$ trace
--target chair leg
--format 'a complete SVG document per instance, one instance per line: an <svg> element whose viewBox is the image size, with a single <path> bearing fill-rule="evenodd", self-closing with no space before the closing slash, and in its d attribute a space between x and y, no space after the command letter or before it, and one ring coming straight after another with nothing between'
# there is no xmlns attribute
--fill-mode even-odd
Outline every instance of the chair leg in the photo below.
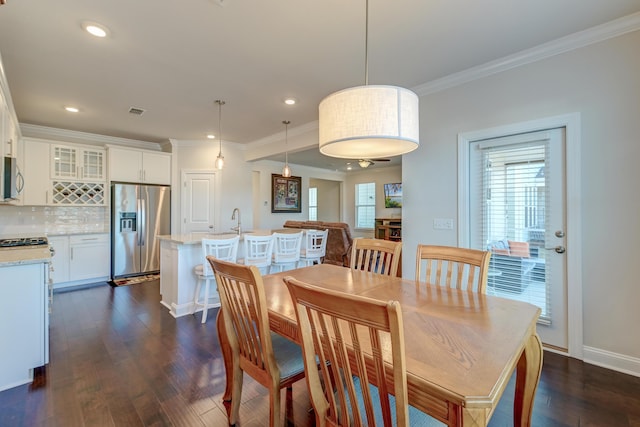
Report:
<svg viewBox="0 0 640 427"><path fill-rule="evenodd" d="M210 283L211 279L207 278L206 280L205 278L205 288L203 306L203 310L202 319L201 323L205 323L207 318L209 297Z"/></svg>
<svg viewBox="0 0 640 427"><path fill-rule="evenodd" d="M195 313L199 304L199 299L201 288L202 283L202 279L198 276L195 292L195 296L193 302L192 314L196 314Z"/></svg>
<svg viewBox="0 0 640 427"><path fill-rule="evenodd" d="M281 391L280 388L270 389L270 426L273 427L281 425L280 418Z"/></svg>
<svg viewBox="0 0 640 427"><path fill-rule="evenodd" d="M233 365L234 363L233 370L234 370L233 377L233 385L231 399L231 406L229 416L229 425L236 425L238 421L239 415L239 411L241 400L243 381L243 372L240 368L238 360L234 360Z"/></svg>

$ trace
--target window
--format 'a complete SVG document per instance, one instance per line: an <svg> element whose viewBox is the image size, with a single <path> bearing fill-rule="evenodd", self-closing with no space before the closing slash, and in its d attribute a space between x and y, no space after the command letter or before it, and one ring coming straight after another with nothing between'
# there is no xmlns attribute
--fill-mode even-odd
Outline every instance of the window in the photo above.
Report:
<svg viewBox="0 0 640 427"><path fill-rule="evenodd" d="M309 198L308 196L309 204L309 218L307 218L311 221L317 221L318 206L317 205L317 189L316 187L312 187L310 188L309 189Z"/></svg>
<svg viewBox="0 0 640 427"><path fill-rule="evenodd" d="M376 204L375 195L375 183L363 183L361 184L356 184L355 191L355 207L356 219L355 217L356 228L365 229L374 229Z"/></svg>

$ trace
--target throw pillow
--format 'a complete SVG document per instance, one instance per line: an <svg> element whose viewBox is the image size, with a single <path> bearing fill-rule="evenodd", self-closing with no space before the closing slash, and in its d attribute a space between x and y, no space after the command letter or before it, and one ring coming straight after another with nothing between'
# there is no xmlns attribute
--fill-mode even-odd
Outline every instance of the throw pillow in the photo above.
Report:
<svg viewBox="0 0 640 427"><path fill-rule="evenodd" d="M513 241L509 240L510 254L512 256L516 256L526 258L530 258L529 242L523 242Z"/></svg>
<svg viewBox="0 0 640 427"><path fill-rule="evenodd" d="M506 255L510 255L509 249L503 249L495 247L493 248L491 248L491 252L495 254Z"/></svg>

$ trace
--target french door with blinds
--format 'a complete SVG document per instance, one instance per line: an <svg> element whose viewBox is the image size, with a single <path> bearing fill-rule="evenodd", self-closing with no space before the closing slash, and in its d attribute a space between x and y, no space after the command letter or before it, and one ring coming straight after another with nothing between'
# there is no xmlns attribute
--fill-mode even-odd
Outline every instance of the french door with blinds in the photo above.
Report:
<svg viewBox="0 0 640 427"><path fill-rule="evenodd" d="M472 248L490 250L492 254L488 278L487 294L529 302L542 308L538 330L543 342L559 349L568 349L567 315L566 259L564 255L565 212L564 149L564 129L549 130L475 141L470 142L469 163L469 241Z"/></svg>

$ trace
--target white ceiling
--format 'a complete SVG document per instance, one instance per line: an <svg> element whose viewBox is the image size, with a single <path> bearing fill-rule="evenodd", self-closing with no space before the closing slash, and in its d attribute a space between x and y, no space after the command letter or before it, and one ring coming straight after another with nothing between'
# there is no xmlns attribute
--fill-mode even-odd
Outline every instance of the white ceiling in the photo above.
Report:
<svg viewBox="0 0 640 427"><path fill-rule="evenodd" d="M153 142L203 139L207 133L218 134L218 114L214 99L223 99L222 139L244 145L283 131L282 120L291 120L290 130L317 120L317 106L324 97L339 89L364 84L365 0L191 0L187 1L127 0L8 0L0 9L0 51L18 119L25 123ZM396 85L411 88L640 11L640 0L438 0L369 0L369 83ZM82 21L96 21L110 28L111 34L108 39L96 39L81 31ZM300 164L318 162L317 153L292 153L291 164L300 155ZM147 110L141 117L128 114L130 106ZM287 107L282 101L290 95L298 100L297 106ZM77 115L63 111L66 104L81 108Z"/></svg>

